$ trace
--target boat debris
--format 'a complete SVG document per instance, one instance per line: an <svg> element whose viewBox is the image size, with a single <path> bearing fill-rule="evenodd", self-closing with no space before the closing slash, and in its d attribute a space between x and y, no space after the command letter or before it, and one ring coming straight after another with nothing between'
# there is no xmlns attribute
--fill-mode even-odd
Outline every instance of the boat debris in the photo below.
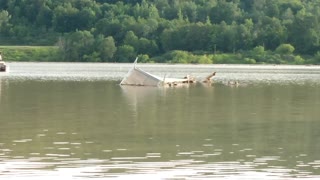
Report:
<svg viewBox="0 0 320 180"><path fill-rule="evenodd" d="M213 72L213 73L206 77L204 81L203 79L203 83L211 83L211 81L212 77L216 75L216 72Z"/></svg>
<svg viewBox="0 0 320 180"><path fill-rule="evenodd" d="M7 68L6 64L5 63L2 58L2 54L0 51L0 72L5 72Z"/></svg>
<svg viewBox="0 0 320 180"><path fill-rule="evenodd" d="M5 63L4 62L0 62L0 72L5 72L7 68Z"/></svg>
<svg viewBox="0 0 320 180"><path fill-rule="evenodd" d="M195 78L188 75L183 78L174 78L160 77L147 72L137 67L136 66L138 58L136 58L132 69L131 68L125 77L124 77L120 83L120 85L141 86L159 86L157 87L164 86L172 87L175 86L192 84L197 82ZM211 83L211 79L214 75L215 77L216 72L213 72L202 81L201 82Z"/></svg>

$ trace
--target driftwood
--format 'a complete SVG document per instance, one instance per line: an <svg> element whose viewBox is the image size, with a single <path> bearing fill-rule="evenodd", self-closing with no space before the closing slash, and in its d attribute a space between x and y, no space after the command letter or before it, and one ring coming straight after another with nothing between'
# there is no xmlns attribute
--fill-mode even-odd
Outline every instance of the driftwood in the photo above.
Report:
<svg viewBox="0 0 320 180"><path fill-rule="evenodd" d="M214 72L212 73L205 78L202 82L205 83L210 83L211 82L211 78L216 75L216 72Z"/></svg>
<svg viewBox="0 0 320 180"><path fill-rule="evenodd" d="M195 78L188 75L184 77L185 78L182 78L186 80L181 83L195 83L196 81L196 79Z"/></svg>

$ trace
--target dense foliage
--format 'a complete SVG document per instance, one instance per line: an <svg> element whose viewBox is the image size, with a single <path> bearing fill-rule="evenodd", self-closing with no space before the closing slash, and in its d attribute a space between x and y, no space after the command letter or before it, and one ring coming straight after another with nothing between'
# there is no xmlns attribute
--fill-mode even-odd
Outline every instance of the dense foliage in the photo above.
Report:
<svg viewBox="0 0 320 180"><path fill-rule="evenodd" d="M61 51L61 60L69 61L124 62L133 61L138 54L143 61L186 63L289 63L297 64L310 63L320 63L320 0L180 0L61 0L0 0L0 45L58 45Z"/></svg>

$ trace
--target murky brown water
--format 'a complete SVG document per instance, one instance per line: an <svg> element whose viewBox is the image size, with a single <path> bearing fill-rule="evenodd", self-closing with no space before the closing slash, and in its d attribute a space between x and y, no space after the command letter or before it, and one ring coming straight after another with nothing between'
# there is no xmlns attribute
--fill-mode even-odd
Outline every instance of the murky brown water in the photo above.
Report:
<svg viewBox="0 0 320 180"><path fill-rule="evenodd" d="M131 65L127 64L42 63L9 63L10 73L0 73L0 179L55 179L59 178L80 179L205 179L320 179L320 67L314 66L240 66L214 65L210 66L194 65L140 65L143 69L161 76L181 77L189 73L199 79L213 71L217 72L215 83L209 86L197 85L179 88L151 88L119 86L119 82ZM231 81L239 81L239 86L227 85Z"/></svg>

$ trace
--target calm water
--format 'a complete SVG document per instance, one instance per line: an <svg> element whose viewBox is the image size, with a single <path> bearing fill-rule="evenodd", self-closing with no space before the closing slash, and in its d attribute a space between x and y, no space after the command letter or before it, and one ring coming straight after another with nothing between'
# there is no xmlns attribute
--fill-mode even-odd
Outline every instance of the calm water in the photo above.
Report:
<svg viewBox="0 0 320 180"><path fill-rule="evenodd" d="M195 65L138 65L144 69L159 76L174 77L182 77L189 74L199 79L204 77L213 71L217 72L214 83L210 85L192 85L188 87L169 88L124 87L117 85L132 65L128 64L39 63L9 63L10 73L0 73L0 179L55 179L59 178L80 179L202 179L320 179L320 66L267 66L213 65L209 66ZM227 84L235 81L240 83L236 86Z"/></svg>

